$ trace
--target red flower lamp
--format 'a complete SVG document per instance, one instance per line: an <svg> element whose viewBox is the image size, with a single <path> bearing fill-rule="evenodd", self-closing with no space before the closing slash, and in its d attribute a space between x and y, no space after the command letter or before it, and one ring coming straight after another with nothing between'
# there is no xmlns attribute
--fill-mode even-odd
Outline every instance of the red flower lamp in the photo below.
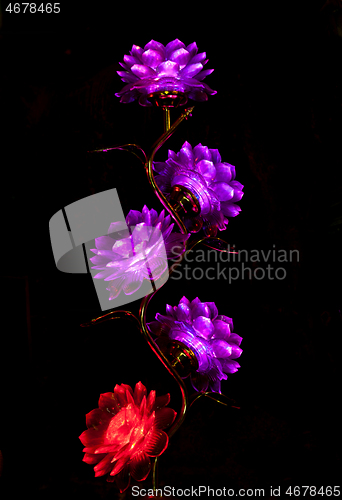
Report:
<svg viewBox="0 0 342 500"><path fill-rule="evenodd" d="M86 422L88 429L80 435L80 439L85 448L83 461L89 464L94 464L95 477L107 475L107 481L116 481L121 493L129 487L131 477L139 482L145 480L151 471L151 462L150 457L158 457L164 452L168 445L168 436L164 430L172 424L176 416L176 412L172 409L166 407L170 400L170 395L157 397L154 390L147 395L146 387L139 381L134 390L128 385L123 384L115 386L113 393L100 394L99 407L86 415Z"/></svg>

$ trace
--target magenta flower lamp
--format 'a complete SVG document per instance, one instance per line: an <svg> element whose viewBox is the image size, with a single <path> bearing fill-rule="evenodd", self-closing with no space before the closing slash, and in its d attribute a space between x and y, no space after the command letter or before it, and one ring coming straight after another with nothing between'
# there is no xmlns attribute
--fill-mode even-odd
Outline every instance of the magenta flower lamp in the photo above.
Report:
<svg viewBox="0 0 342 500"><path fill-rule="evenodd" d="M130 103L138 99L141 106L150 106L154 103L158 103L159 96L168 100L179 97L179 104L186 104L188 98L197 101L206 101L209 95L217 94L206 83L202 83L205 77L211 74L215 70L211 69L202 70L208 61L205 52L199 53L195 41L187 46L177 38L165 46L159 42L152 40L142 48L134 44L129 55L124 55L124 62L120 64L125 71L118 71L119 76L126 84L120 92L115 95L121 98L120 102Z"/></svg>
<svg viewBox="0 0 342 500"><path fill-rule="evenodd" d="M185 216L185 226L193 232L198 232L202 226L206 235L211 236L216 236L217 230L224 231L228 222L228 217L235 217L241 210L235 202L240 201L243 195L243 185L235 179L236 174L234 166L222 161L218 149L210 149L199 144L193 148L186 141L178 153L169 150L167 162L154 162L153 169L159 174L155 176L155 181L160 189L176 210L178 207L179 191L184 191L184 188L192 193L198 201L200 208L198 213L191 212ZM198 225L193 225L192 217L198 221Z"/></svg>
<svg viewBox="0 0 342 500"><path fill-rule="evenodd" d="M233 320L225 315L218 315L218 311L214 302L201 302L199 298L190 301L184 296L180 301L178 306L173 307L166 305L166 315L156 314L156 320L147 325L151 333L162 339L161 346L165 346L164 337L181 342L195 354L198 364L197 369L191 372L191 381L193 388L197 391L206 392L209 386L211 391L221 393L221 380L227 380L227 374L234 374L240 366L236 359L240 357L242 350L240 346L242 338L233 331Z"/></svg>
<svg viewBox="0 0 342 500"><path fill-rule="evenodd" d="M74 216L74 240L61 222L63 217L60 210L50 221L50 228L56 228L51 238L55 259L62 271L79 272L86 267L76 262L81 253L80 243L84 244L95 285L101 288L101 310L112 308L109 312L80 325L86 328L111 319L131 320L165 368L178 384L182 398L181 407L175 411L168 407L170 395L158 396L139 381L133 390L128 384L115 385L114 392L101 394L97 408L86 414L86 429L80 436L84 453L83 461L93 466L96 477L103 476L124 492L130 484L147 480L151 471L153 492L158 489L156 469L159 458L166 450L170 439L181 425L189 408L199 397L208 397L228 406L234 406L224 393L228 387L227 378L238 371L242 337L235 333L232 318L219 313L214 301L216 297L188 298L179 296L168 301L178 306L166 305L166 314L158 313L147 321L149 303L190 250L197 245L204 245L222 252L228 252L229 245L216 235L227 230L228 219L239 215L244 186L236 179L235 167L222 159L219 151L199 143L193 147L186 141L177 153L169 150L163 161L154 161L156 153L183 122L190 117L194 107L185 108L171 124L171 109L183 106L190 100L204 102L217 93L202 81L214 71L204 68L208 61L205 52L199 52L195 42L187 45L176 39L164 45L152 40L143 47L133 45L129 55L125 55L118 74L126 85L115 94L123 104L137 101L142 106L156 106L162 109L164 132L154 143L148 156L139 145L129 143L95 150L102 153L120 149L134 154L141 162L160 209L135 206L124 216L115 188L97 195L94 207L105 207L104 218L88 229L83 210L92 204L91 197L69 209ZM117 307L137 300L142 298L137 314ZM223 312L230 315L228 305Z"/></svg>

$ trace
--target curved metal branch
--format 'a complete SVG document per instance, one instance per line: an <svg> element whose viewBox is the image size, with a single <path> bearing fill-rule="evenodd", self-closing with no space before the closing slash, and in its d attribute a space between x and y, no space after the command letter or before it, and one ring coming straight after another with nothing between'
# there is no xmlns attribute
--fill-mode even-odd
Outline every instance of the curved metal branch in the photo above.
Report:
<svg viewBox="0 0 342 500"><path fill-rule="evenodd" d="M235 405L236 404L235 400L231 399L224 395L220 393L212 392L198 392L191 397L190 400L189 408L201 397L206 397L215 401L223 405L228 407L228 406L235 409L240 409L240 407Z"/></svg>
<svg viewBox="0 0 342 500"><path fill-rule="evenodd" d="M152 483L153 491L155 492L157 488L158 478L158 458L160 457L155 457L154 460L152 468Z"/></svg>
<svg viewBox="0 0 342 500"><path fill-rule="evenodd" d="M177 415L176 419L173 424L168 431L168 436L171 437L178 429L183 422L187 410L188 402L188 396L186 387L183 381L176 371L175 371L170 363L163 353L160 350L153 340L147 328L146 323L146 310L149 303L152 298L158 290L143 298L140 308L139 314L141 326L141 330L146 340L153 351L169 372L173 377L179 386L181 391L182 397L182 404L180 412Z"/></svg>
<svg viewBox="0 0 342 500"><path fill-rule="evenodd" d="M188 251L192 250L196 245L202 243L206 246L210 248L214 249L220 252L232 253L233 254L238 254L238 252L229 250L229 244L224 240L220 238L216 237L204 236L205 237L200 237L196 240L192 242L192 245L186 250Z"/></svg>
<svg viewBox="0 0 342 500"><path fill-rule="evenodd" d="M141 327L141 331L149 345L158 358L163 364L178 384L181 391L182 399L182 405L175 421L168 432L170 438L178 429L184 420L187 409L188 401L188 396L186 387L183 381L166 357L155 343L152 338L146 326L146 313L149 302L158 290L147 296L142 300L139 313ZM164 109L164 133L152 147L152 151L145 165L149 181L154 191L162 204L170 214L177 224L182 234L187 234L187 230L179 216L155 183L152 167L154 156L158 150L172 134L183 120L189 116L194 107L186 109L170 128L169 126L169 113L167 117ZM170 275L184 257L185 251L182 258L173 264L169 272Z"/></svg>
<svg viewBox="0 0 342 500"><path fill-rule="evenodd" d="M116 310L108 313L104 315L100 316L80 325L82 327L89 327L109 320L118 319L126 319L130 320L135 323L139 330L140 330L140 324L139 320L134 314L129 311L123 310Z"/></svg>
<svg viewBox="0 0 342 500"><path fill-rule="evenodd" d="M149 181L152 187L162 204L170 214L177 224L182 234L187 234L187 231L180 217L179 216L170 204L155 182L152 166L154 157L159 148L160 148L173 133L182 121L188 117L191 113L194 107L190 107L184 111L181 115L174 123L157 141L152 147L152 151L146 163L146 169Z"/></svg>
<svg viewBox="0 0 342 500"><path fill-rule="evenodd" d="M228 250L229 246L229 244L224 240L220 238L216 237L207 237L205 243L203 239L203 244L211 248L221 252L232 253L236 254L239 252L236 252Z"/></svg>
<svg viewBox="0 0 342 500"><path fill-rule="evenodd" d="M144 165L145 165L147 161L147 157L143 149L139 146L135 144L124 144L126 145L121 145L115 146L108 148L92 150L93 151L87 151L88 153L105 152L111 151L114 150L120 150L127 151L131 153L137 157L142 163ZM133 150L135 149L143 153L143 158Z"/></svg>
<svg viewBox="0 0 342 500"><path fill-rule="evenodd" d="M228 406L235 409L240 409L240 407L236 405L236 401L220 393L212 392L205 392L204 396L214 400L215 401L225 406Z"/></svg>

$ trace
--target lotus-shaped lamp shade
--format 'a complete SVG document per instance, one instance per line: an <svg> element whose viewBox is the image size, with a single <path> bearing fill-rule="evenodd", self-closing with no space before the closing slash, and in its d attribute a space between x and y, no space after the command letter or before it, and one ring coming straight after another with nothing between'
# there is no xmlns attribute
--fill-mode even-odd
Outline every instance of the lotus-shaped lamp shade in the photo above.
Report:
<svg viewBox="0 0 342 500"><path fill-rule="evenodd" d="M142 48L134 44L129 55L124 55L124 62L120 64L125 71L117 71L123 82L128 84L119 92L114 95L121 98L120 102L128 103L139 99L139 104L143 106L151 106L152 102L148 99L159 92L174 92L183 94L185 98L181 104L185 104L188 98L197 101L206 101L209 96L217 93L201 81L215 70L211 69L202 70L207 61L205 52L199 53L195 41L187 46L177 38L165 46L159 42L152 40Z"/></svg>
<svg viewBox="0 0 342 500"><path fill-rule="evenodd" d="M139 381L134 390L127 384L116 385L113 392L101 394L99 400L98 407L86 415L86 421L87 429L79 437L84 447L84 462L94 465L95 477L107 475L107 481L115 481L121 492L125 491L129 485L131 476L139 482L147 478L151 468L150 457L160 456L168 446L168 435L163 431L175 420L176 412L170 408L166 408L170 400L170 395L156 397L155 391L151 391L148 396L145 386Z"/></svg>
<svg viewBox="0 0 342 500"><path fill-rule="evenodd" d="M160 338L164 336L181 342L195 354L198 362L198 369L190 374L192 384L195 390L205 392L209 388L214 392L221 393L221 380L227 380L227 374L235 373L240 366L236 359L241 356L242 350L239 346L242 340L240 336L233 332L233 320L225 315L218 315L218 311L214 302L201 302L199 298L195 298L191 303L185 296L180 301L178 306L173 307L169 305L166 306L166 315L157 313L155 320L147 324L149 331Z"/></svg>
<svg viewBox="0 0 342 500"><path fill-rule="evenodd" d="M155 177L155 182L171 204L175 189L184 188L190 191L198 200L200 207L200 214L195 217L201 223L192 229L192 219L194 214L190 212L185 215L184 222L189 231L196 232L200 230L202 225L205 233L209 236L216 236L218 230L225 230L228 223L227 217L235 217L241 209L235 202L239 201L244 194L242 190L244 186L239 182L235 180L235 166L222 161L219 151L199 144L193 148L186 141L177 155L173 150L168 150L168 159L164 162L153 162L153 168L157 173Z"/></svg>
<svg viewBox="0 0 342 500"><path fill-rule="evenodd" d="M185 249L185 242L191 234L172 233L174 223L170 224L170 214L166 218L164 209L159 215L154 209L149 210L145 204L141 212L131 209L126 218L126 222L115 222L110 225L107 236L102 236L94 240L96 248L90 250L97 255L90 259L93 264L92 268L101 271L93 277L97 279L103 279L108 282L109 300L117 298L122 290L127 295L131 295L140 288L144 279L155 281L167 270L167 258L174 258L182 254Z"/></svg>

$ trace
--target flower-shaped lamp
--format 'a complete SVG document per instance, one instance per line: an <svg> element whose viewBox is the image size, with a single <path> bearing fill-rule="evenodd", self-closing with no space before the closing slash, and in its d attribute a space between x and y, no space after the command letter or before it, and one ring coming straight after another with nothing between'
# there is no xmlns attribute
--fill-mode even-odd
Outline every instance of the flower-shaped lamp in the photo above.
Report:
<svg viewBox="0 0 342 500"><path fill-rule="evenodd" d="M84 446L84 462L95 465L94 469L96 477L106 475L109 482L116 480L121 492L125 491L129 485L131 477L138 481L143 481L148 475L151 469L150 457L160 456L168 446L168 436L163 430L171 425L177 415L173 409L166 407L170 400L170 395L156 397L155 391L151 391L148 396L145 386L139 381L133 390L128 384L115 385L114 393L101 394L99 401L99 408L93 410L85 416L88 429L81 434L79 438Z"/></svg>
<svg viewBox="0 0 342 500"><path fill-rule="evenodd" d="M92 268L101 271L95 275L93 279L102 279L108 283L109 300L116 299L122 291L127 295L132 295L140 289L144 280L155 281L162 277L168 267L167 258L174 258L184 252L185 248L184 243L190 236L172 232L174 224L170 224L171 218L169 214L166 218L164 209L159 215L154 209L149 210L145 205L142 212L131 210L126 218L126 224L120 222L110 224L108 235L95 239L95 247L91 251L96 254L90 259L93 264Z"/></svg>
<svg viewBox="0 0 342 500"><path fill-rule="evenodd" d="M139 99L139 104L143 106L149 106L153 104L163 107L173 107L186 104L188 98L198 101L206 101L209 96L217 93L201 81L215 70L202 70L207 61L205 52L199 53L195 41L187 46L177 38L165 46L159 42L152 40L142 48L134 44L129 55L124 55L124 62L120 64L124 70L116 72L126 84L121 91L115 94L123 102L128 103Z"/></svg>
<svg viewBox="0 0 342 500"><path fill-rule="evenodd" d="M219 314L214 302L202 302L197 298L191 302L184 296L180 301L178 306L173 307L166 305L166 316L157 313L156 320L147 325L151 333L158 337L156 342L165 349L167 345L165 338L173 340L185 345L197 359L198 367L191 366L191 381L195 390L204 392L209 388L215 392L221 392L221 380L226 380L229 373L235 373L240 366L236 359L241 356L242 350L239 346L242 340L240 336L233 332L233 323L231 318ZM179 376L185 376L183 372ZM171 342L169 347L173 348ZM172 352L168 355L172 357Z"/></svg>
<svg viewBox="0 0 342 500"><path fill-rule="evenodd" d="M235 167L229 163L221 162L221 157L217 149L210 149L199 144L193 148L186 141L177 155L172 149L168 153L168 159L164 162L153 162L153 168L157 173L155 177L155 182L169 201L176 207L178 203L177 197L183 192L192 194L192 200L197 199L196 210L189 211L184 217L184 224L190 232L197 232L202 226L207 236L216 236L218 230L225 230L228 223L227 217L235 217L241 209L235 202L241 200L243 193L243 185L235 179ZM195 216L196 222L195 229L192 220Z"/></svg>

